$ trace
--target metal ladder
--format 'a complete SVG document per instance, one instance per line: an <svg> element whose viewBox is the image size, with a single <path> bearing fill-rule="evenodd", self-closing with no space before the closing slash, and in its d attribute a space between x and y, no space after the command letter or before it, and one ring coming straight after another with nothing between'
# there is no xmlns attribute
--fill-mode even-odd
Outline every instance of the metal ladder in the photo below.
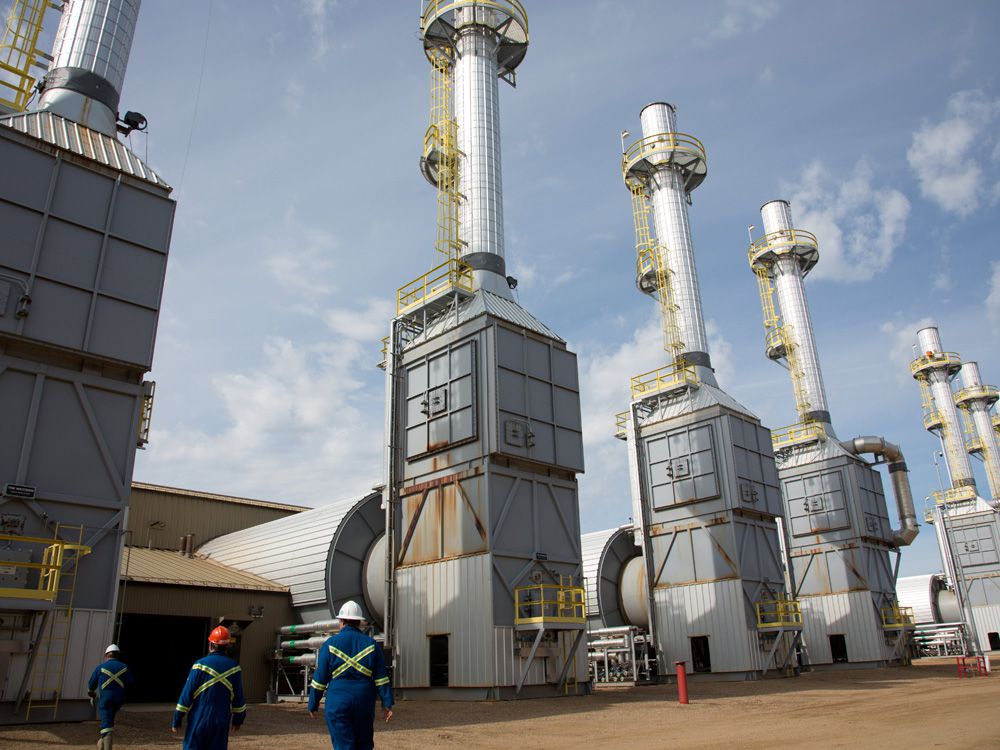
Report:
<svg viewBox="0 0 1000 750"><path fill-rule="evenodd" d="M3 32L0 38L0 88L6 90L6 96L0 96L0 105L21 113L26 109L36 82L33 72L34 67L44 70L52 57L37 49L44 16L48 9L62 11L64 4L45 0L14 0L8 16L5 20Z"/></svg>
<svg viewBox="0 0 1000 750"><path fill-rule="evenodd" d="M47 549L43 558L43 565L52 566L41 569L42 586L52 585L57 592L54 609L43 626L47 632L40 633L27 702L26 718L30 718L33 711L51 710L51 718L56 719L63 688L63 680L71 633L79 559L89 551L83 544L84 526L57 525L55 531L56 540L66 534L68 545L55 545Z"/></svg>

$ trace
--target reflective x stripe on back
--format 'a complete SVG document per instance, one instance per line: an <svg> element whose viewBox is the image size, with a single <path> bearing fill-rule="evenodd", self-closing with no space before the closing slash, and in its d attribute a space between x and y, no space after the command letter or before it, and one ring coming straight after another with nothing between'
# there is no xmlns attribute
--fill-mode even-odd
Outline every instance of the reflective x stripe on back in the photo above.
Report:
<svg viewBox="0 0 1000 750"><path fill-rule="evenodd" d="M331 679L337 678L348 669L352 668L364 676L368 677L372 677L372 671L360 663L360 660L374 652L375 648L375 643L367 647L353 657L347 654L331 645L329 649L332 654L341 659L344 663L332 672Z"/></svg>
<svg viewBox="0 0 1000 750"><path fill-rule="evenodd" d="M198 687L192 698L196 698L202 693L214 685L221 684L228 689L231 699L234 698L234 688L227 678L236 673L240 672L240 666L233 667L225 672L221 673L203 664L195 664L192 669L202 671L212 676L212 678Z"/></svg>
<svg viewBox="0 0 1000 750"><path fill-rule="evenodd" d="M115 681L118 685L124 689L126 687L120 678L127 672L127 666L116 673L113 673L109 670L103 667L100 668L101 673L107 676L108 678L105 682L101 684L100 689L104 690Z"/></svg>

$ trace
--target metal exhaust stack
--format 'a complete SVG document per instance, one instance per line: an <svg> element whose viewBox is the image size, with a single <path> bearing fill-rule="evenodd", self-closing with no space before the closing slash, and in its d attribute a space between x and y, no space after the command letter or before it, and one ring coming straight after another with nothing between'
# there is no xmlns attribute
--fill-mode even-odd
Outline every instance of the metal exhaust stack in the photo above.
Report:
<svg viewBox="0 0 1000 750"><path fill-rule="evenodd" d="M63 12L53 48L53 62L44 80L39 108L111 136L115 136L119 101L136 26L141 0L69 0Z"/></svg>
<svg viewBox="0 0 1000 750"><path fill-rule="evenodd" d="M993 583L1000 572L996 551L1000 546L1000 518L997 513L998 498L988 501L979 496L967 450L982 448L985 460L993 446L981 440L980 424L988 441L990 435L989 404L996 399L996 389L982 385L976 365L964 367L958 354L944 351L937 327L927 327L917 332L919 355L910 364L911 373L920 386L925 428L940 438L950 478L950 488L932 493L933 505L925 512L925 518L935 525L943 566L954 589L968 629L968 648L978 654L1000 620L1000 591ZM960 408L973 429L971 446L966 444L959 415ZM951 382L961 371L964 388L953 394Z"/></svg>
<svg viewBox="0 0 1000 750"><path fill-rule="evenodd" d="M969 452L979 454L984 462L987 479L995 507L1000 500L1000 453L995 429L992 423L991 407L998 401L1000 394L995 386L983 384L977 362L967 362L962 365L959 376L962 388L954 396L955 402L966 422L966 432L970 435Z"/></svg>
<svg viewBox="0 0 1000 750"><path fill-rule="evenodd" d="M905 648L912 623L909 613L898 606L891 553L912 543L919 531L905 460L899 448L881 437L860 437L840 443L835 438L803 279L819 261L819 242L813 233L795 227L789 202L775 199L761 206L764 235L750 244L747 259L757 279L764 319L766 356L786 366L791 378L798 422L772 433L787 522L789 568L796 596L800 599L808 658L812 664L829 664L843 659L855 664L874 667L906 659ZM871 454L887 463L899 518L899 529L892 528L883 494L881 475L862 455ZM841 638L846 645L839 654L834 653L834 640Z"/></svg>

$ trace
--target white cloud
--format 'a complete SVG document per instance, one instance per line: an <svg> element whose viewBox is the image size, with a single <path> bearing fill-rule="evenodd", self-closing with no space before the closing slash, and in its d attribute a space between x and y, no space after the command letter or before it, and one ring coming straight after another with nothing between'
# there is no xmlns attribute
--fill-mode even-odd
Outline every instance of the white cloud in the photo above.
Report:
<svg viewBox="0 0 1000 750"><path fill-rule="evenodd" d="M269 244L277 250L265 259L265 266L284 291L289 293L292 298L307 307L314 305L333 292L336 288L331 278L334 267L333 260L338 243L331 233L319 228L304 226L296 218L294 209L290 208L286 212L280 234L270 239Z"/></svg>
<svg viewBox="0 0 1000 750"><path fill-rule="evenodd" d="M992 271L992 275L990 280L989 289L985 302L988 318L995 324L1000 322L1000 261L994 261L991 265Z"/></svg>
<svg viewBox="0 0 1000 750"><path fill-rule="evenodd" d="M806 166L798 183L782 186L791 201L796 225L817 235L820 244L821 260L811 277L847 281L867 281L887 268L903 239L910 210L910 203L900 191L890 188L872 186L872 168L862 159L857 163L845 181L838 180L818 161Z"/></svg>
<svg viewBox="0 0 1000 750"><path fill-rule="evenodd" d="M362 308L336 308L328 310L323 314L324 321L332 331L346 338L356 341L374 343L389 333L389 322L392 318L394 310L387 300L369 299Z"/></svg>
<svg viewBox="0 0 1000 750"><path fill-rule="evenodd" d="M706 321L706 331L708 339L712 365L716 373L717 379L721 386L725 389L728 384L736 384L736 371L733 359L733 346L725 337L717 323L711 319Z"/></svg>
<svg viewBox="0 0 1000 750"><path fill-rule="evenodd" d="M312 40L312 55L314 59L318 60L324 57L328 51L330 46L328 24L329 15L337 5L337 0L302 0L303 8L310 25Z"/></svg>
<svg viewBox="0 0 1000 750"><path fill-rule="evenodd" d="M908 162L918 180L922 195L944 210L965 218L978 210L983 203L992 201L991 191L996 195L995 176L987 177L987 154L994 153L990 135L1000 114L1000 100L989 99L981 90L959 91L948 100L945 118L937 123L924 122L920 129L913 134L912 144L907 153Z"/></svg>
<svg viewBox="0 0 1000 750"><path fill-rule="evenodd" d="M724 13L718 24L710 33L711 38L721 40L730 39L745 33L752 33L760 29L764 23L776 15L779 8L778 0L726 0Z"/></svg>
<svg viewBox="0 0 1000 750"><path fill-rule="evenodd" d="M881 333L887 340L886 356L900 380L906 382L910 381L910 373L903 363L911 362L915 357L915 346L917 342L917 332L921 329L936 324L932 317L925 317L911 323L900 323L888 321L879 326Z"/></svg>

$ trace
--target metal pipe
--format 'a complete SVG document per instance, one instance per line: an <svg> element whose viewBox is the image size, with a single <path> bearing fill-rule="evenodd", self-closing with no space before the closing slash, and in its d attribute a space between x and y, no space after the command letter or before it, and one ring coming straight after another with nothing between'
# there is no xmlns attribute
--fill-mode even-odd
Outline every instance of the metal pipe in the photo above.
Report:
<svg viewBox="0 0 1000 750"><path fill-rule="evenodd" d="M289 656L285 656L274 654L271 658L276 661L281 661L288 664L297 665L315 666L317 662L317 658L316 654L306 654Z"/></svg>
<svg viewBox="0 0 1000 750"><path fill-rule="evenodd" d="M794 375L800 378L800 386L805 405L800 417L803 421L813 419L830 425L829 410L804 283L805 272L800 257L793 252L785 252L777 255L772 267L778 307L790 345L795 347L795 362L801 372ZM775 200L764 204L761 209L765 237L775 235L775 240L793 242L793 225L790 204L783 200Z"/></svg>
<svg viewBox="0 0 1000 750"><path fill-rule="evenodd" d="M336 619L328 621L320 621L298 625L291 625L280 627L279 635L296 635L314 633L332 633L340 630L340 621Z"/></svg>
<svg viewBox="0 0 1000 750"><path fill-rule="evenodd" d="M871 436L861 436L841 444L846 450L856 455L867 453L883 457L887 463L900 522L900 529L892 529L893 543L896 547L909 546L920 532L904 455L898 446L887 441L883 437Z"/></svg>
<svg viewBox="0 0 1000 750"><path fill-rule="evenodd" d="M991 406L997 401L998 393L996 388L983 385L977 362L967 362L962 365L959 376L962 389L955 397L957 405L969 415L975 435L974 447L981 453L990 490L995 504L1000 500L1000 453L998 449L997 436L992 423Z"/></svg>
<svg viewBox="0 0 1000 750"><path fill-rule="evenodd" d="M941 437L953 488L972 487L976 485L961 429L959 418L950 383L955 371L955 363L945 356L937 327L932 326L917 331L917 338L920 355L933 362L920 374L925 377L933 401L933 405L941 421ZM941 366L932 365L935 359L941 359Z"/></svg>
<svg viewBox="0 0 1000 750"><path fill-rule="evenodd" d="M651 158L651 162L658 167L650 181L652 212L656 236L659 242L666 250L667 265L670 270L671 299L677 307L675 317L685 358L697 366L700 380L717 386L710 364L708 343L701 302L688 209L690 197L682 173L667 156ZM640 119L644 138L676 133L676 108L670 104L658 102L646 106L641 112Z"/></svg>
<svg viewBox="0 0 1000 750"><path fill-rule="evenodd" d="M141 0L69 0L62 13L53 48L53 61L45 78L39 108L111 136L115 136L119 101L135 31Z"/></svg>
<svg viewBox="0 0 1000 750"><path fill-rule="evenodd" d="M285 649L316 650L323 646L328 637L324 635L303 640L289 640L280 642L280 648Z"/></svg>

